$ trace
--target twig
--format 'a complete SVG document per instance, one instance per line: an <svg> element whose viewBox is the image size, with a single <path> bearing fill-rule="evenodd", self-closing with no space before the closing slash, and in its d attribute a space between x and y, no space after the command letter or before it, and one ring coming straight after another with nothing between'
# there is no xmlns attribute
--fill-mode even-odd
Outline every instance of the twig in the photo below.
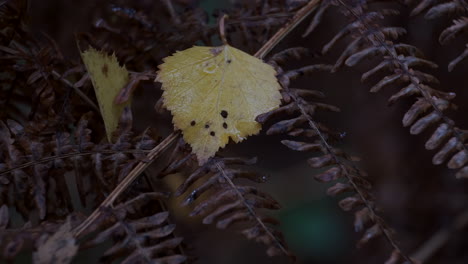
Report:
<svg viewBox="0 0 468 264"><path fill-rule="evenodd" d="M72 231L74 236L77 238L100 216L101 212L101 208L112 206L114 202L123 191L125 191L136 178L168 147L169 147L174 140L178 138L179 132L173 132L154 148L151 151L146 157L147 162L139 162L138 164L118 185L90 216L77 227Z"/></svg>
<svg viewBox="0 0 468 264"><path fill-rule="evenodd" d="M449 241L451 236L460 231L468 226L468 209L466 209L457 216L453 222L449 227L444 227L438 231L415 251L410 257L420 262L421 264L427 261L434 255Z"/></svg>
<svg viewBox="0 0 468 264"><path fill-rule="evenodd" d="M310 14L312 13L319 4L320 0L312 0L299 10L295 14L290 22L276 32L274 36L269 39L256 53L254 56L258 58L262 59L286 36L301 22Z"/></svg>
<svg viewBox="0 0 468 264"><path fill-rule="evenodd" d="M65 84L69 86L74 89L77 94L84 100L95 110L99 113L100 113L100 110L98 106L85 94L73 84L69 81L67 79L63 78L61 74L60 74L54 70L50 73Z"/></svg>
<svg viewBox="0 0 468 264"><path fill-rule="evenodd" d="M228 43L225 34L225 21L228 17L228 15L224 14L221 18L219 22L219 31L220 37L224 45L227 45Z"/></svg>

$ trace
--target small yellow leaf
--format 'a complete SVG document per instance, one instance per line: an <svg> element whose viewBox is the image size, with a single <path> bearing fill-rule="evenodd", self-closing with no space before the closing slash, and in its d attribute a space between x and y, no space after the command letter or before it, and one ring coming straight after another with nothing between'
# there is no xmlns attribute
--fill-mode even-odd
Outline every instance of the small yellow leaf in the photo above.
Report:
<svg viewBox="0 0 468 264"><path fill-rule="evenodd" d="M171 111L175 127L182 130L185 141L191 145L192 152L196 154L200 164L204 163L218 151L228 143L230 138L237 143L241 141L250 135L257 134L261 128L260 124L255 121L256 116L274 109L280 105L281 96L279 91L281 87L276 78L276 73L273 67L242 51L227 45L217 47L194 47L174 54L164 59L164 63L160 65L157 80L162 83L164 106Z"/></svg>
<svg viewBox="0 0 468 264"><path fill-rule="evenodd" d="M115 55L109 56L92 48L91 48L81 53L81 55L83 60L92 81L102 116L105 126L107 138L111 142L112 133L116 130L120 117L125 106L129 105L130 102L124 104L116 105L114 102L115 97L119 94L120 90L129 82L129 74L125 67L120 67Z"/></svg>

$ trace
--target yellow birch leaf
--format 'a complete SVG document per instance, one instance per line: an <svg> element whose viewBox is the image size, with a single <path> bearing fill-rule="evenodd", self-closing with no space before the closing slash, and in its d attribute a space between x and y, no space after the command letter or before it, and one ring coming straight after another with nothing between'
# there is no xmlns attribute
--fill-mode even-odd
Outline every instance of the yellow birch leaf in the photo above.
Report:
<svg viewBox="0 0 468 264"><path fill-rule="evenodd" d="M178 52L164 59L164 63L160 65L157 80L162 83L164 106L172 112L174 126L181 130L185 141L191 145L192 152L196 154L200 164L204 163L218 151L228 143L230 138L236 143L243 140L250 135L257 134L262 126L254 120L260 114L276 109L280 104L281 96L279 91L281 87L277 81L275 69L259 59L228 45L218 47L194 47Z"/></svg>
<svg viewBox="0 0 468 264"><path fill-rule="evenodd" d="M117 128L120 117L125 106L129 105L130 102L118 105L113 102L115 98L123 87L129 82L129 74L125 67L120 67L115 54L109 56L90 47L89 49L81 53L82 58L89 74L92 82L99 105L101 114L104 122L107 137L110 143L112 134Z"/></svg>

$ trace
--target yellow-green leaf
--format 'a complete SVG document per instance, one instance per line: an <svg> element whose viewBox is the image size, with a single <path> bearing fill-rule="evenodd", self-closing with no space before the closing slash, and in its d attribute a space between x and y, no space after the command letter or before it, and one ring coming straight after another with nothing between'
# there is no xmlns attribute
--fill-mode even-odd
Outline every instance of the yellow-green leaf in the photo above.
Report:
<svg viewBox="0 0 468 264"><path fill-rule="evenodd" d="M276 73L273 67L254 57L242 51L227 45L217 47L194 47L174 54L164 59L164 63L160 65L157 80L162 83L164 106L172 112L174 126L182 131L185 141L191 145L193 153L197 155L200 165L205 162L229 142L229 138L236 142L240 142L250 135L257 134L261 128L260 124L255 121L257 115L276 109L280 104L281 96L279 91L281 87L276 78Z"/></svg>
<svg viewBox="0 0 468 264"><path fill-rule="evenodd" d="M125 67L120 67L115 55L109 56L92 48L91 48L81 53L81 55L83 60L92 81L97 99L99 104L100 110L105 126L107 138L111 142L112 133L116 130L120 117L125 106L129 106L130 102L118 105L113 102L115 98L123 87L129 82L129 74Z"/></svg>

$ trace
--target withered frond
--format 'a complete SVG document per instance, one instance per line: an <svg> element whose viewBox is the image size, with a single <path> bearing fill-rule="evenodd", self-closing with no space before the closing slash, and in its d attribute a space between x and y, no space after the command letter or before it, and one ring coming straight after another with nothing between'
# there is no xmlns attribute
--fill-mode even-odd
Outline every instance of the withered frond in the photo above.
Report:
<svg viewBox="0 0 468 264"><path fill-rule="evenodd" d="M188 259L181 251L181 244L183 239L174 234L175 226L169 219L169 212L163 211L159 203L160 200L167 198L167 194L156 192L145 192L135 197L127 200L111 208L101 208L101 216L86 231L83 235L88 238L83 241L81 245L81 249L87 249L99 246L108 241L113 241L113 245L103 253L100 259L104 262L109 262L121 259L122 263L168 263L175 264L184 263Z"/></svg>
<svg viewBox="0 0 468 264"><path fill-rule="evenodd" d="M393 235L393 231L377 213L378 209L371 193L373 187L367 178L367 174L357 167L355 163L358 158L349 155L343 150L332 145L341 139L340 133L335 132L324 124L317 121L314 117L317 111L323 111L340 112L338 107L321 102L325 97L324 93L311 89L301 89L289 88L290 82L300 76L321 72L328 72L333 69L332 65L309 65L301 68L283 72L280 67L277 71L282 73L279 77L283 89L283 104L280 108L257 117L258 122L270 125L265 134L270 135L282 134L293 138L280 141L281 143L290 149L297 151L314 153L316 155L308 159L309 166L315 169L326 170L313 176L319 182L338 182L327 190L327 194L333 196L343 194L350 194L339 202L339 206L345 211L355 211L355 217L354 227L357 232L364 231L364 235L357 243L359 247L376 237L383 235L389 242L398 254L398 261L403 260L410 261L409 257L403 254ZM276 55L271 58L275 59Z"/></svg>
<svg viewBox="0 0 468 264"><path fill-rule="evenodd" d="M91 136L91 131L88 126L93 114L85 114L77 124L74 133L60 132L39 136L34 133L38 127L31 128L35 123L25 126L11 120L6 123L0 122L0 142L1 193L1 200L2 204L14 205L25 219L29 219L37 213L40 219L62 217L73 210L72 201L66 178L70 178L77 187L83 205L87 204L89 195L93 195L97 198L107 195L118 182L144 157L146 152L156 145L156 141L147 133L133 137L131 130L131 116L129 110L125 111L118 130L115 134L115 143L96 143ZM15 198L6 194L10 191L16 193Z"/></svg>
<svg viewBox="0 0 468 264"><path fill-rule="evenodd" d="M182 205L186 206L197 202L189 215L201 217L204 224L215 224L218 229L235 228L236 224L243 227L241 233L248 238L264 244L268 247L267 252L269 256L285 255L294 258L292 254L287 248L281 232L274 228L279 222L275 219L260 213L261 209L277 210L281 207L273 197L254 186L236 184L236 179L242 179L260 183L265 182L267 177L249 168L256 163L256 158L251 159L239 158L216 157L200 167L188 170L190 163L186 155L169 165L170 169L166 169L167 173L185 172L187 179L180 185L175 193L176 197L187 194Z"/></svg>
<svg viewBox="0 0 468 264"><path fill-rule="evenodd" d="M344 64L351 67L366 59L378 56L382 57L382 62L361 76L363 81L386 75L369 90L373 92L377 92L384 88L391 86L397 86L400 90L389 99L390 104L404 97L417 97L416 101L403 117L403 125L410 128L410 134L419 134L429 129L433 126L438 126L426 144L427 149L439 149L432 160L434 164L447 163L449 168L458 169L456 177L461 178L468 177L468 138L467 133L456 126L453 120L446 115L444 111L457 108L450 101L455 97L455 93L439 91L434 88L439 82L436 77L421 70L425 68L437 68L436 64L423 58L417 48L407 44L396 44L390 39L395 39L404 32L404 29L389 27L383 27L373 18L383 18L384 12L366 12L366 5L362 3L354 6L348 1L337 1L343 9L343 13L353 20L353 29L347 32L353 39L336 62L334 70ZM331 46L327 43L326 50ZM341 36L342 31L336 36ZM330 43L335 44L334 39Z"/></svg>
<svg viewBox="0 0 468 264"><path fill-rule="evenodd" d="M437 1L422 1L412 10L411 15L417 15L425 11L425 18L430 19L434 19L446 15L455 16L452 25L446 28L440 33L439 40L440 44L446 44L460 35L465 34L468 29L468 4L463 0L452 0L441 3ZM450 62L448 66L448 70L451 71L462 61L468 56L468 46L464 52Z"/></svg>
<svg viewBox="0 0 468 264"><path fill-rule="evenodd" d="M67 264L76 254L94 247L107 247L100 259L105 262L121 259L122 263L169 263L173 264L184 263L187 259L182 250L182 238L174 234L175 225L169 220L169 213L161 208L159 201L167 197L167 194L155 192L144 192L136 197L130 198L111 208L102 208L102 215L86 231L84 240L79 242L66 234L57 237L53 235L65 225L70 225L68 229L76 227L85 219L83 215L73 213L68 216L67 221L59 220L47 220L36 226L31 226L30 222L22 227L14 229L4 229L8 224L8 211L6 205L2 206L0 210L1 221L3 229L0 233L1 245L1 257L5 260L13 260L20 252L35 251L36 261L44 261L44 257L55 261L67 259ZM79 252L70 252L70 248L64 243L79 245ZM111 247L104 245L109 242L113 243ZM58 240L50 243L50 239Z"/></svg>

